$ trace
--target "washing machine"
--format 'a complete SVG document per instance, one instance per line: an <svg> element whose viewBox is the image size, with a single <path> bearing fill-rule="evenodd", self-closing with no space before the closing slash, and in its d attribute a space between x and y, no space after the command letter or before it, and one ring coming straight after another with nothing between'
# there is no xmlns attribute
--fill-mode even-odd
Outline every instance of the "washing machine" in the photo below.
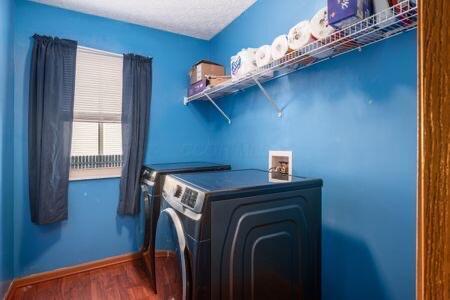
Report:
<svg viewBox="0 0 450 300"><path fill-rule="evenodd" d="M163 188L160 215L157 225L156 237L158 253L166 259L156 259L156 275L161 284L170 284L170 295L164 295L171 299L320 299L321 241L321 196L322 180L318 179L290 176L283 180L271 173L260 170L235 170L231 171L178 174L167 176ZM169 280L167 274L173 275Z"/></svg>
<svg viewBox="0 0 450 300"><path fill-rule="evenodd" d="M143 207L145 223L144 238L142 252L145 265L149 278L152 289L156 292L155 267L154 263L155 247L155 230L159 215L160 209L160 199L162 187L167 174L176 174L190 172L221 171L230 169L230 165L206 162L180 162L178 163L170 163L152 164L143 166L141 174L141 186L143 197Z"/></svg>

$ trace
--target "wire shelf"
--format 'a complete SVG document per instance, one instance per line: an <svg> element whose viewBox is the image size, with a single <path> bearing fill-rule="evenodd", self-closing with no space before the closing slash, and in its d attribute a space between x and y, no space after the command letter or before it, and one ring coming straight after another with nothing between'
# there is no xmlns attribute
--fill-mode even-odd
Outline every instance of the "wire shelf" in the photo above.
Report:
<svg viewBox="0 0 450 300"><path fill-rule="evenodd" d="M417 6L409 0L405 0L387 9L362 20L338 31L323 39L315 41L300 49L291 52L287 54L282 58L274 61L269 64L259 68L246 76L235 80L231 80L227 82L205 90L200 93L184 99L185 105L193 101L199 100L210 101L215 105L213 99L217 99L246 89L253 86L259 86L266 95L266 91L262 88L261 83L278 78L351 51L360 50L364 47L382 40L390 38L399 34L417 28ZM220 112L227 118L229 123L232 121L219 109ZM282 111L278 110L280 117Z"/></svg>

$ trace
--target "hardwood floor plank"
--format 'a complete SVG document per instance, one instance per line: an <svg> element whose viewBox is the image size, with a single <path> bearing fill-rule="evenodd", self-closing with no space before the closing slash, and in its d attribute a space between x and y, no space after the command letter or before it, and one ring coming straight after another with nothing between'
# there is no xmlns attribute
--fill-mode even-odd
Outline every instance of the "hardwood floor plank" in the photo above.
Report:
<svg viewBox="0 0 450 300"><path fill-rule="evenodd" d="M82 274L77 274L79 275L69 276L62 279L61 287L62 297L65 299L88 299L91 295L91 291L90 278Z"/></svg>
<svg viewBox="0 0 450 300"><path fill-rule="evenodd" d="M63 279L57 279L53 281L47 281L39 284L35 286L36 292L36 299L39 300L53 300L62 299L63 297L61 287Z"/></svg>
<svg viewBox="0 0 450 300"><path fill-rule="evenodd" d="M172 299L176 300L181 298L181 291L179 291L178 273L175 258L169 259L164 257L156 259L162 259L160 277L158 283L161 287L157 296L150 287L150 283L142 260L136 260L81 273L50 280L18 288L13 295L13 299L18 300L66 300L70 299L97 300L133 300L138 299L161 300L167 300Z"/></svg>

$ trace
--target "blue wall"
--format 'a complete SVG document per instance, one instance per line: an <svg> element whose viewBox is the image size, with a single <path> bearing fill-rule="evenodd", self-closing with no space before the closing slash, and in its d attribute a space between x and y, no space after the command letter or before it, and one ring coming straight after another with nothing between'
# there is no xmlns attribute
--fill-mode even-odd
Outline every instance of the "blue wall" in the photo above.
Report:
<svg viewBox="0 0 450 300"><path fill-rule="evenodd" d="M11 138L12 140L13 86L13 15L14 4L12 0L5 0L0 2L0 298L2 298L13 276L13 202L12 179L12 168L13 156Z"/></svg>
<svg viewBox="0 0 450 300"><path fill-rule="evenodd" d="M80 45L120 53L130 52L153 57L154 77L149 146L147 148L146 161L159 162L165 161L209 159L205 153L196 151L202 143L209 139L209 105L187 109L182 104L182 99L185 94L187 71L193 62L208 55L209 46L207 42L183 36L93 16L77 13L21 0L17 1L15 35L15 106L14 151L17 157L14 163L14 177L22 180L15 180L14 187L16 201L15 210L15 247L16 255L14 263L16 277L138 250L141 242L142 229L138 218L121 218L116 216L116 209L118 201L118 179L76 182L70 183L69 196L69 216L68 221L48 226L36 226L30 222L27 186L27 127L28 85L30 58L32 44L30 37L35 33L77 40Z"/></svg>
<svg viewBox="0 0 450 300"><path fill-rule="evenodd" d="M350 53L266 84L268 90L286 111L281 120L258 90L254 88L218 102L233 119L232 125L228 125L208 103L196 103L185 107L181 104L186 85L186 72L192 63L201 58L209 57L228 65L229 57L244 47L254 47L271 42L276 35L283 33L302 19L309 18L325 1L290 0L282 1L260 0L213 39L207 42L160 31L18 0L15 15L17 21L15 26L14 177L22 179L14 181L14 244L16 255L14 261L15 275L20 276L138 250L142 233L139 218L119 218L115 214L118 198L118 179L76 182L70 184L68 221L48 226L36 226L30 223L27 189L27 100L31 42L30 38L34 33L50 35L78 40L81 45L116 52L131 52L154 57L154 84L149 143L145 162L158 162L192 160L212 160L231 163L234 168L267 168L268 150L294 150L294 173L324 178L323 213L323 299L414 299L415 257L416 124L416 39L414 31L364 49L362 53Z"/></svg>
<svg viewBox="0 0 450 300"><path fill-rule="evenodd" d="M268 150L293 150L294 174L324 178L323 202L323 299L415 299L415 232L417 123L416 118L416 32L411 32L366 48L360 53L350 53L279 79L266 85L268 91L285 110L284 118L278 119L275 112L258 89L253 89L217 102L231 116L233 123L229 126L216 111L215 122L211 124L216 130L212 148L220 159L232 164L234 168L253 167L267 169ZM212 58L227 65L231 55L246 47L256 47L271 42L275 36L286 32L300 20L310 18L326 1L278 1L260 0L211 41Z"/></svg>

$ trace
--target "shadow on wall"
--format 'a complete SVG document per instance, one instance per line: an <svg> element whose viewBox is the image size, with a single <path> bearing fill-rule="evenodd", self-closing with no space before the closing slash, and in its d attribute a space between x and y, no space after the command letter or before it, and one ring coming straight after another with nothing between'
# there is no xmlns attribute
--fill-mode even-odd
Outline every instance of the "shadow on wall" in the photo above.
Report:
<svg viewBox="0 0 450 300"><path fill-rule="evenodd" d="M379 300L388 299L383 282L376 266L376 263L370 250L364 241L343 232L332 229L328 226L324 226L322 232L322 263L323 267L322 272L322 299L327 300Z"/></svg>
<svg viewBox="0 0 450 300"><path fill-rule="evenodd" d="M143 207L141 202L141 208L140 212L138 216L122 216L117 214L115 218L116 224L116 231L118 236L126 236L131 243L131 248L136 250L141 248L143 243L143 234L144 222L145 220L143 216Z"/></svg>

